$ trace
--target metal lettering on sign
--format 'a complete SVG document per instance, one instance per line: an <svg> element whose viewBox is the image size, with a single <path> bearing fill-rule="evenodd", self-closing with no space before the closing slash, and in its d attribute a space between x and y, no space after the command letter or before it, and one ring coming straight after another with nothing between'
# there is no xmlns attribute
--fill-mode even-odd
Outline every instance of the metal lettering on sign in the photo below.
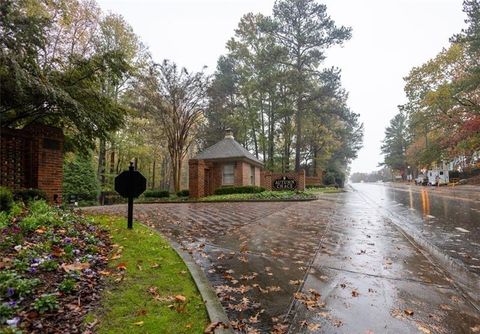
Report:
<svg viewBox="0 0 480 334"><path fill-rule="evenodd" d="M276 179L273 183L273 188L276 190L292 190L297 188L297 182L293 179L284 176L279 179Z"/></svg>

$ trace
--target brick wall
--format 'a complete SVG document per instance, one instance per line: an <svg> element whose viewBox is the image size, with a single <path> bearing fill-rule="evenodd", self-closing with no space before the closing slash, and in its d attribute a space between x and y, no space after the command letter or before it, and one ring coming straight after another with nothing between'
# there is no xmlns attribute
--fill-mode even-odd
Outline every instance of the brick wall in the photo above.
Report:
<svg viewBox="0 0 480 334"><path fill-rule="evenodd" d="M261 186L261 169L259 167L255 167L255 185L257 186Z"/></svg>
<svg viewBox="0 0 480 334"><path fill-rule="evenodd" d="M223 186L223 168L224 164L234 164L234 186L243 186L250 185L250 180L251 166L249 163L240 161L232 162L214 162L201 160L189 159L189 190L191 198L197 198L214 194L215 190ZM260 167L255 167L255 184L260 186L262 178Z"/></svg>
<svg viewBox="0 0 480 334"><path fill-rule="evenodd" d="M306 176L305 179L305 184L308 185L321 185L323 182L323 177L314 177Z"/></svg>
<svg viewBox="0 0 480 334"><path fill-rule="evenodd" d="M64 137L61 129L58 128L34 124L19 130L1 128L0 133L1 137L0 144L0 161L1 165L0 180L0 184L13 189L28 188L35 188L43 190L46 194L49 201L54 202L61 203L62 184L63 178L63 149Z"/></svg>
<svg viewBox="0 0 480 334"><path fill-rule="evenodd" d="M300 190L301 191L305 190L305 171L301 170L300 172L296 173L297 172L281 173L274 173L266 171L261 171L261 186L268 190L275 190L273 185L274 181L283 177L287 177L289 179L295 179L297 186L296 190Z"/></svg>
<svg viewBox="0 0 480 334"><path fill-rule="evenodd" d="M205 182L205 162L202 160L189 159L189 191L190 197L197 198L205 196L205 188L204 190Z"/></svg>

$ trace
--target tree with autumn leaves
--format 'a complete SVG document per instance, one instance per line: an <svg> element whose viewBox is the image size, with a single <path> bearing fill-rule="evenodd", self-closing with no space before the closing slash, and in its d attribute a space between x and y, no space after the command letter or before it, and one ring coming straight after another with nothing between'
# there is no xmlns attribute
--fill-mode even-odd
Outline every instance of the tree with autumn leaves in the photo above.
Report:
<svg viewBox="0 0 480 334"><path fill-rule="evenodd" d="M264 162L268 169L278 171L306 169L307 173L315 176L326 170L340 180L345 176L348 164L357 154L362 142L363 128L358 115L349 109L347 103L348 93L341 87L341 70L322 66L329 47L342 44L351 37L351 28L336 25L327 12L326 6L313 0L280 0L275 3L272 16L247 13L241 20L234 36L227 43L227 54L220 56L217 69L211 77L202 72L192 73L170 61L155 62L132 28L120 15L111 14L105 15L93 0L5 0L0 5L0 118L2 127L20 128L30 123L38 122L62 127L66 136L66 149L89 159L97 166L97 178L102 190L111 190L114 176L127 167L133 157L137 168L148 178L150 186L179 191L186 176L185 159L196 150L200 150L220 139L225 128L233 128L237 139Z"/></svg>
<svg viewBox="0 0 480 334"><path fill-rule="evenodd" d="M472 157L480 150L480 4L477 0L466 0L464 4L464 11L467 15L467 27L460 33L452 37L450 47L441 51L437 56L420 66L413 68L405 79L405 90L408 102L400 107L400 113L392 120L394 124L401 117L405 117L406 131L405 136L396 136L392 129L392 123L387 130L382 151L385 155L385 164L394 169L401 170L404 166L409 165L419 168L430 167L437 162L456 160L461 163L461 167L468 168L472 162ZM394 163L389 159L404 142L409 142L402 157L398 155Z"/></svg>

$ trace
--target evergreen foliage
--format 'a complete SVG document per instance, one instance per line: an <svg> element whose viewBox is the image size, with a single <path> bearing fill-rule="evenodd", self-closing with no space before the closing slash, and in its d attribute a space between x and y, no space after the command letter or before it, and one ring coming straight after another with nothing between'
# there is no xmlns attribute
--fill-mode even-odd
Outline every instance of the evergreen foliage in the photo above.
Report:
<svg viewBox="0 0 480 334"><path fill-rule="evenodd" d="M68 201L71 196L75 197L77 201L95 201L99 195L100 189L92 161L91 156L84 156L77 155L73 157L71 155L65 158L64 165L63 194L64 201Z"/></svg>

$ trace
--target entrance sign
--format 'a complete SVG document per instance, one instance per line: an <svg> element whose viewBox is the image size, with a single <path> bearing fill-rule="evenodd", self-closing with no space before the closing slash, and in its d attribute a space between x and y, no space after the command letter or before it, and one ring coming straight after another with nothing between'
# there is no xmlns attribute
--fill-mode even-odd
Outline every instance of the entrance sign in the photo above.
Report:
<svg viewBox="0 0 480 334"><path fill-rule="evenodd" d="M273 181L273 188L276 190L293 190L297 188L297 183L294 179L284 176L280 178Z"/></svg>
<svg viewBox="0 0 480 334"><path fill-rule="evenodd" d="M134 169L133 162L130 162L129 170L125 171L118 175L115 179L115 190L123 197L128 199L128 228L132 230L133 224L133 199L141 195L146 189L146 178L139 172Z"/></svg>

